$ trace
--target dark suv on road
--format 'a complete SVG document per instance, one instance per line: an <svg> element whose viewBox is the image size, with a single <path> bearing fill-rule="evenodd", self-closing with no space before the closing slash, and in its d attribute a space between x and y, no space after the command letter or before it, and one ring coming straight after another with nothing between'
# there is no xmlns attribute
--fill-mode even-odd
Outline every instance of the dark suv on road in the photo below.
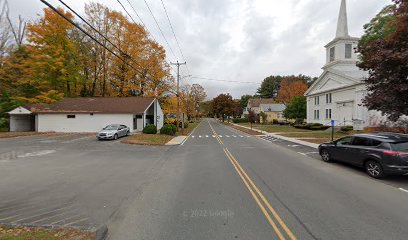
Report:
<svg viewBox="0 0 408 240"><path fill-rule="evenodd" d="M365 168L368 175L374 178L383 178L388 174L397 174L408 175L408 135L392 133L372 133L368 134L357 134L344 137L332 142L324 143L319 146L319 152L323 161L329 162L332 161L340 161Z"/></svg>

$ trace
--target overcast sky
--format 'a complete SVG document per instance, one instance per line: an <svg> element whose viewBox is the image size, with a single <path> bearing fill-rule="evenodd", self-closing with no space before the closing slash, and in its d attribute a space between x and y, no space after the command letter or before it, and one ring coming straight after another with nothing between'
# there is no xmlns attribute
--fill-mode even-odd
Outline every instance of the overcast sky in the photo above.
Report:
<svg viewBox="0 0 408 240"><path fill-rule="evenodd" d="M323 46L334 38L338 13L341 0L163 0L168 12L178 39L187 62L190 74L195 76L252 83L230 83L188 78L183 79L182 83L198 83L204 86L210 98L222 93L231 93L236 99L245 94L254 94L264 78L271 75L303 74L313 76L319 76L322 72L321 68L325 62L325 51ZM169 61L183 61L170 27L160 0L146 0L158 21L174 52L174 56L170 51L170 47L166 44L146 6L144 0L129 0L138 12L152 35L166 48ZM347 0L350 35L358 37L363 34L363 25L368 22L385 6L392 0ZM41 13L44 6L40 0L8 0L13 17L21 15L28 20L33 20ZM83 5L91 0L65 0L66 3L79 12L83 13ZM117 0L93 0L117 10L122 10ZM121 0L130 13L134 14L126 0ZM54 5L58 5L58 0L47 0ZM188 70L183 66L182 71L184 75L188 75Z"/></svg>

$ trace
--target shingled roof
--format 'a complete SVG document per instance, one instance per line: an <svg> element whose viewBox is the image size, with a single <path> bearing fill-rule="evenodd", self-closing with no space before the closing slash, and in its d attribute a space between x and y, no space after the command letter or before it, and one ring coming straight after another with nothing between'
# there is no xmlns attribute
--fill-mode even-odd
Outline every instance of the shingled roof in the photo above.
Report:
<svg viewBox="0 0 408 240"><path fill-rule="evenodd" d="M259 107L261 103L262 104L271 104L275 103L275 100L272 98L251 98L253 99L249 99L249 103L251 107Z"/></svg>
<svg viewBox="0 0 408 240"><path fill-rule="evenodd" d="M147 108L151 105L155 98L133 97L96 97L92 98L65 98L52 104L33 104L24 107L33 113L127 113L140 114L144 113Z"/></svg>

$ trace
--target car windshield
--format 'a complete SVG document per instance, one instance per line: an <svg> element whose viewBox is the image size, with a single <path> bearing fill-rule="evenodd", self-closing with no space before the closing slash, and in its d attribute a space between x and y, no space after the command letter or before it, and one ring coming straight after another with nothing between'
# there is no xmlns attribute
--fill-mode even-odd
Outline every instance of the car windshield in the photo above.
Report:
<svg viewBox="0 0 408 240"><path fill-rule="evenodd" d="M102 130L117 130L119 127L120 126L114 125L109 125Z"/></svg>
<svg viewBox="0 0 408 240"><path fill-rule="evenodd" d="M408 142L401 142L397 143L392 143L391 146L394 151L402 152L403 151L408 152Z"/></svg>

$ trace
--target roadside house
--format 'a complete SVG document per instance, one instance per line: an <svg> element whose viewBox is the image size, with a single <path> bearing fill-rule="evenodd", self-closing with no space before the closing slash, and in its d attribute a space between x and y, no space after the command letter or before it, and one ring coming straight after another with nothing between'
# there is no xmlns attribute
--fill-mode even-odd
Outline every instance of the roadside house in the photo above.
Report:
<svg viewBox="0 0 408 240"><path fill-rule="evenodd" d="M286 108L287 107L283 104L260 104L260 112L264 112L266 115L266 122L271 123L269 122L273 122L273 120L277 120L279 122L286 120L284 116L283 112Z"/></svg>
<svg viewBox="0 0 408 240"><path fill-rule="evenodd" d="M262 104L274 104L275 102L275 100L271 98L251 98L253 99L249 99L246 107L243 112L243 116L248 116L249 112L249 111L253 111L257 116L259 116L261 111L260 106Z"/></svg>
<svg viewBox="0 0 408 240"><path fill-rule="evenodd" d="M163 113L160 105L156 98L132 97L95 97L93 98L65 98L52 104L33 104L17 108L9 112L10 120L10 131L26 131L49 132L95 132L99 131L104 127L110 124L120 124L127 125L133 132L142 131L145 126L149 124L155 124L159 130L163 125Z"/></svg>

